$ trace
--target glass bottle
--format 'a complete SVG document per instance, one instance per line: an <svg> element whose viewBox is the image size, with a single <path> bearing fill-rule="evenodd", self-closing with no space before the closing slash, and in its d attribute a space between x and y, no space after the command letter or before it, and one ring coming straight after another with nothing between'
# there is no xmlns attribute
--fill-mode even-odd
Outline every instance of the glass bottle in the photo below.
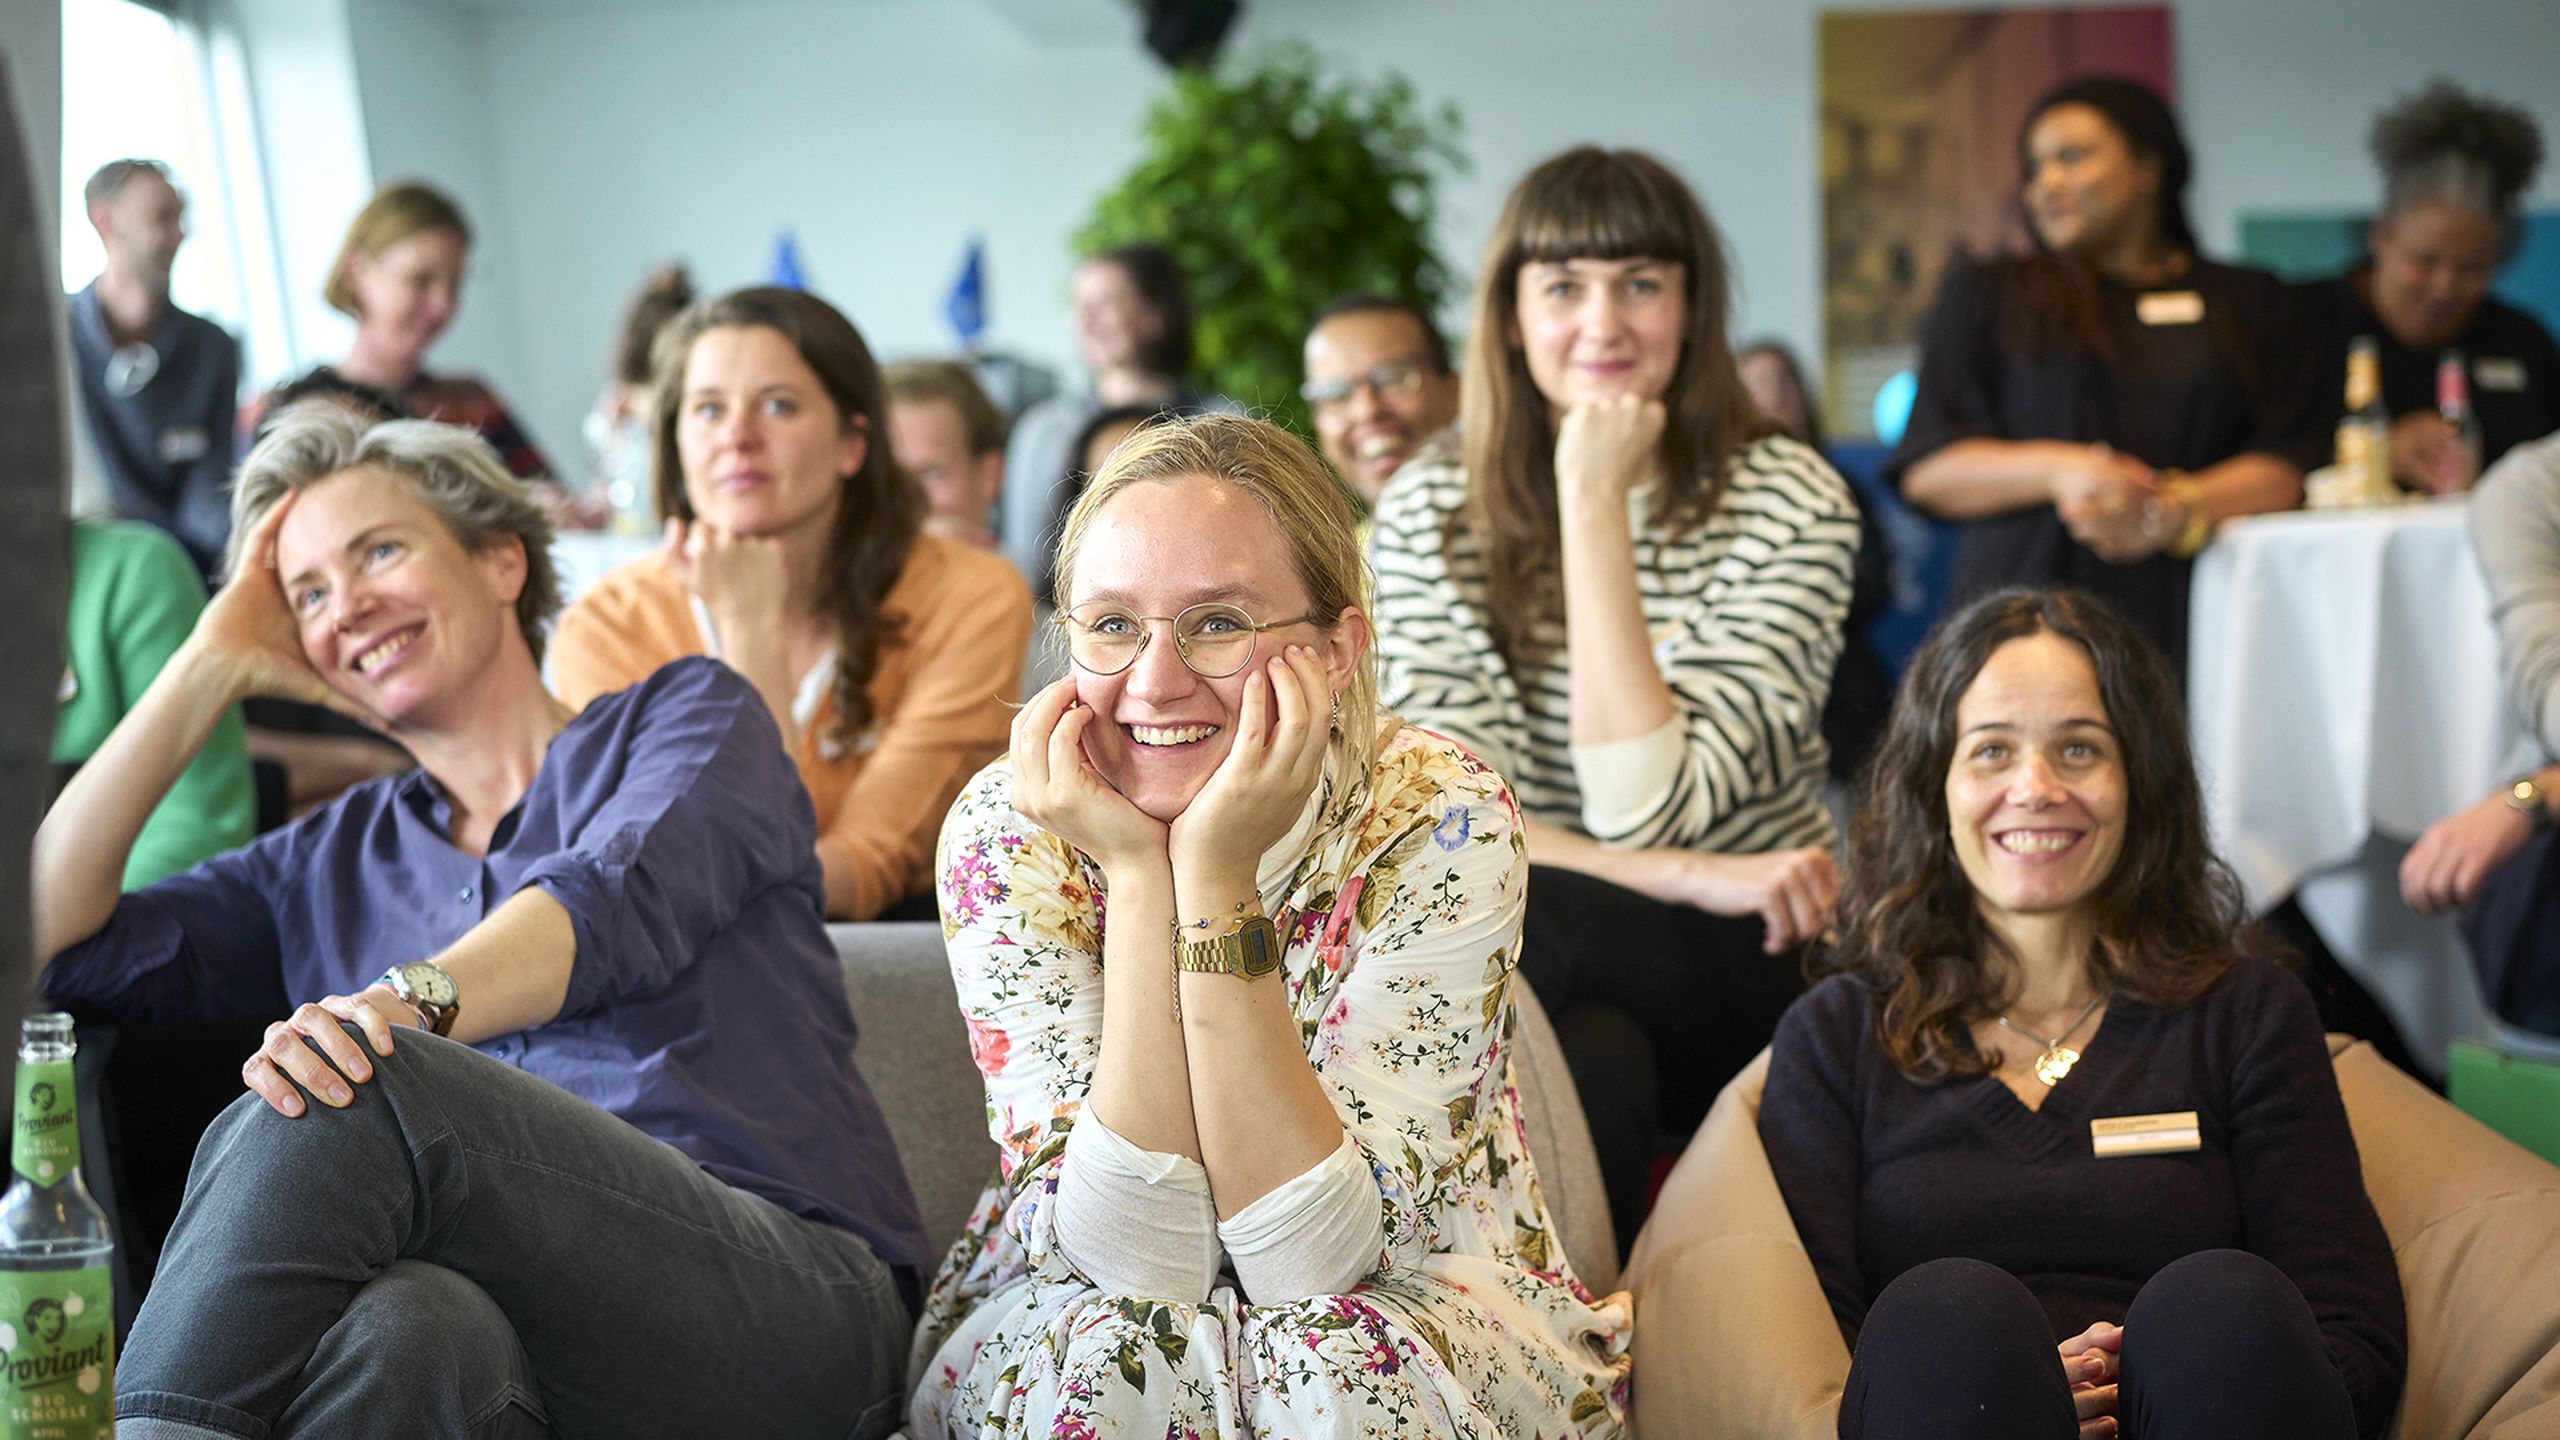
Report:
<svg viewBox="0 0 2560 1440"><path fill-rule="evenodd" d="M2446 492L2467 490L2479 476L2482 452L2482 431L2470 398L2467 358L2460 348L2448 348L2441 352L2437 369L2436 390L2439 415L2458 444L2459 473L2443 477Z"/></svg>
<svg viewBox="0 0 2560 1440"><path fill-rule="evenodd" d="M2378 341L2373 335L2358 335L2351 340L2346 381L2345 410L2336 434L2336 466L2348 503L2363 505L2388 503L2398 497L2391 466L2391 418L2381 396Z"/></svg>
<svg viewBox="0 0 2560 1440"><path fill-rule="evenodd" d="M0 1197L0 1440L93 1440L113 1434L114 1307L110 1271L112 1243L105 1215L83 1184L73 1070L75 1042L71 1017L47 1011L26 1017L18 1057L10 1185Z"/></svg>

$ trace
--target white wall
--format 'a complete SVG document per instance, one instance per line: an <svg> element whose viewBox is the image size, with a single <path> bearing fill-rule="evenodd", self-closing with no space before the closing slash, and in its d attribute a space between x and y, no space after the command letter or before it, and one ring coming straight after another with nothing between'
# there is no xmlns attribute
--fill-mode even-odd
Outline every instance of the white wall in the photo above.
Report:
<svg viewBox="0 0 2560 1440"><path fill-rule="evenodd" d="M531 369L523 342L527 332L516 277L529 255L519 243L492 243L521 233L498 186L478 13L408 0L344 0L367 158L376 185L412 179L430 181L457 200L480 240L470 256L462 306L432 356L437 370L480 371L505 384ZM561 464L569 461L556 447L574 444L575 432L538 425L536 439Z"/></svg>
<svg viewBox="0 0 2560 1440"><path fill-rule="evenodd" d="M942 351L953 343L940 309L969 232L988 236L993 343L1056 362L1067 359L1065 237L1137 152L1136 122L1164 74L1136 43L1133 14L1036 36L994 0L764 0L737 4L480 2L417 15L419 0L348 0L373 159L431 171L463 194L484 231L464 320L439 360L483 367L567 465L623 300L652 262L681 256L710 290L761 279L776 228L796 227L812 284L851 312L884 355ZM1737 327L1778 332L1810 351L1819 339L1819 226L1815 158L1817 0L1730 0L1686 7L1613 0L1558 7L1544 0L1250 0L1232 43L1299 38L1363 76L1401 69L1429 102L1457 101L1475 169L1444 188L1443 252L1464 274L1505 189L1537 158L1584 139L1654 148L1693 181L1728 232L1740 275ZM2560 150L2560 98L2548 76L2560 48L2560 5L2497 0L2204 0L2176 13L2182 108L2200 155L2193 210L2208 246L2230 247L2241 211L2367 204L2376 186L2362 144L2371 114L2392 96L2439 72L2529 105ZM2560 160L2553 163L2534 202L2560 204Z"/></svg>
<svg viewBox="0 0 2560 1440"><path fill-rule="evenodd" d="M345 0L215 0L211 22L237 35L253 105L247 118L256 127L256 156L267 183L272 236L281 273L282 346L253 346L258 373L243 377L252 385L273 383L345 353L353 323L323 302L322 289L349 220L371 192L372 183Z"/></svg>

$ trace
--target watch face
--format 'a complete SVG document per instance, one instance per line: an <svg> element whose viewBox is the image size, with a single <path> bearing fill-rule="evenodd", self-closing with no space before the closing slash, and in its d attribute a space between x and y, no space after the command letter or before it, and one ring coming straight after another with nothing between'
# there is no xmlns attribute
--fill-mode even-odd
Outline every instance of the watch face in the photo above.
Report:
<svg viewBox="0 0 2560 1440"><path fill-rule="evenodd" d="M1240 973L1249 978L1257 978L1269 974L1278 967L1279 961L1276 927L1267 919L1259 918L1247 923L1238 934L1241 947Z"/></svg>
<svg viewBox="0 0 2560 1440"><path fill-rule="evenodd" d="M401 968L401 973L414 997L427 1004L442 1007L455 1004L456 988L451 976L435 965L419 962Z"/></svg>

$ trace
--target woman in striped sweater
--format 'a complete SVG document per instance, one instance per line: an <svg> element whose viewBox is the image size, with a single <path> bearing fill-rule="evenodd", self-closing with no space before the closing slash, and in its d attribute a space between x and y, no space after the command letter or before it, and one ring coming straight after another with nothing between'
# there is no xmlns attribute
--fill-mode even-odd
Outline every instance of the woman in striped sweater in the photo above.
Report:
<svg viewBox="0 0 2560 1440"><path fill-rule="evenodd" d="M1467 745L1513 782L1525 814L1532 871L1523 971L1558 1024L1600 1148L1622 1244L1633 1238L1657 1144L1694 1126L1718 1088L1765 1043L1801 984L1790 952L1823 930L1836 889L1819 723L1850 593L1858 533L1850 488L1811 448L1769 433L1740 382L1727 341L1727 274L1717 233L1688 186L1649 154L1583 147L1541 164L1512 192L1479 267L1458 440L1429 447L1391 481L1377 508L1373 545L1384 690L1396 710Z"/></svg>

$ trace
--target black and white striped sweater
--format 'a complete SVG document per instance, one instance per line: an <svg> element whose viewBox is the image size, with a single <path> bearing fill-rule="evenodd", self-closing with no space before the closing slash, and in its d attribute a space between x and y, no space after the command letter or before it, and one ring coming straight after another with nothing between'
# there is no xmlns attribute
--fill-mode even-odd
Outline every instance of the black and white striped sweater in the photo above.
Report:
<svg viewBox="0 0 2560 1440"><path fill-rule="evenodd" d="M1385 704L1408 720L1462 742L1511 781L1525 813L1616 847L1675 847L1743 854L1830 842L1832 829L1820 799L1828 756L1819 723L1841 641L1858 541L1855 501L1848 485L1815 450L1786 438L1763 439L1740 452L1719 508L1706 525L1682 537L1649 532L1642 517L1648 496L1634 496L1638 583L1654 657L1673 696L1677 717L1657 735L1576 750L1569 734L1569 664L1560 614L1538 627L1546 659L1524 686L1504 666L1486 620L1487 590L1482 549L1462 525L1466 479L1453 436L1443 436L1396 474L1376 508L1370 555L1376 575L1375 624Z"/></svg>

